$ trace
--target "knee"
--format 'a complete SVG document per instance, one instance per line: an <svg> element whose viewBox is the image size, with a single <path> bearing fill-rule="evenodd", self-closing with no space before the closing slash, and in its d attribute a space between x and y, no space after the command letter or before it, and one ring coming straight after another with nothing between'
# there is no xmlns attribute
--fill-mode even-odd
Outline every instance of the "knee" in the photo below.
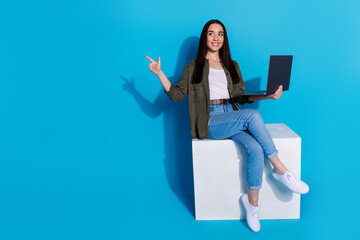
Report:
<svg viewBox="0 0 360 240"><path fill-rule="evenodd" d="M260 113L256 110L254 109L250 109L252 110L251 113L252 118L257 119L261 119L262 121L262 117Z"/></svg>
<svg viewBox="0 0 360 240"><path fill-rule="evenodd" d="M251 121L259 122L263 122L262 116L261 115L257 110L253 109L247 109L249 110L248 115L249 113L249 117Z"/></svg>

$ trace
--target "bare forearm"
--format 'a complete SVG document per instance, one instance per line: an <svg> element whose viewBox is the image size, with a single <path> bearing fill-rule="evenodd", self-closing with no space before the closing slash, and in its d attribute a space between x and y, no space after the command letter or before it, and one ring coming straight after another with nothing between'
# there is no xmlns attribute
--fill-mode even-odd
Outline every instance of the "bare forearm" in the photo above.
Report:
<svg viewBox="0 0 360 240"><path fill-rule="evenodd" d="M268 96L251 96L247 99L250 101L256 101L268 99Z"/></svg>
<svg viewBox="0 0 360 240"><path fill-rule="evenodd" d="M155 61L151 58L147 56L144 56L152 62L149 65L149 70L158 76L159 79L166 92L169 92L171 85L170 81L168 79L165 75L161 70L161 60L159 55L158 60L158 62Z"/></svg>
<svg viewBox="0 0 360 240"><path fill-rule="evenodd" d="M166 92L168 92L170 90L171 84L167 77L166 76L161 70L157 75L160 81Z"/></svg>
<svg viewBox="0 0 360 240"><path fill-rule="evenodd" d="M275 93L269 95L263 96L255 96L253 95L248 98L249 101L256 101L268 99L280 99L281 95L282 95L283 87L281 84L278 89L277 89Z"/></svg>

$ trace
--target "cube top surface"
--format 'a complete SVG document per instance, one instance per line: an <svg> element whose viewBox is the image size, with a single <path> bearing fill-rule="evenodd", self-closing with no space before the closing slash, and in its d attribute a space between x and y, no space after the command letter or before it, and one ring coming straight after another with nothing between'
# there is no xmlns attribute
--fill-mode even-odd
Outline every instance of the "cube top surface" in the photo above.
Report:
<svg viewBox="0 0 360 240"><path fill-rule="evenodd" d="M286 125L284 124L265 124L272 138L301 138L297 134Z"/></svg>

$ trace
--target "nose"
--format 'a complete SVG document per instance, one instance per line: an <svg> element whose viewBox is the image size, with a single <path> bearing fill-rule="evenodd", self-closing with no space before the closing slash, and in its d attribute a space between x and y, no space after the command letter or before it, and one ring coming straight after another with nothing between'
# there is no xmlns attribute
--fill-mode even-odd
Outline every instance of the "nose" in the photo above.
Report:
<svg viewBox="0 0 360 240"><path fill-rule="evenodd" d="M215 33L214 38L215 41L216 39L217 41L218 37Z"/></svg>

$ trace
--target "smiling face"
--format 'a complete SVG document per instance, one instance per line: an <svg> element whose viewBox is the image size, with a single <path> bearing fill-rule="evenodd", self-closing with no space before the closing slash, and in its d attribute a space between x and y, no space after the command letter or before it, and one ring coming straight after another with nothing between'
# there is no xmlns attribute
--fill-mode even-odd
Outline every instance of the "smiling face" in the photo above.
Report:
<svg viewBox="0 0 360 240"><path fill-rule="evenodd" d="M214 52L218 52L221 48L223 46L224 38L224 31L221 25L216 23L214 23L210 25L207 32L207 43L208 51Z"/></svg>

